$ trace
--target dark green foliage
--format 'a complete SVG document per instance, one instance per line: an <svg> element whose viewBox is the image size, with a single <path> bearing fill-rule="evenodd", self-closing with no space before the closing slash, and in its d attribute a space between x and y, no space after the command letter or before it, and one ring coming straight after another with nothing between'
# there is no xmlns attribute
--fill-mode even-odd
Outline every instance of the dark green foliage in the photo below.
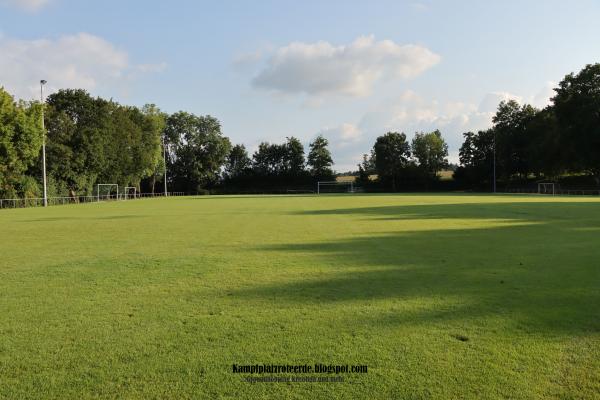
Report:
<svg viewBox="0 0 600 400"><path fill-rule="evenodd" d="M271 175L281 175L285 170L284 158L286 153L285 149L285 145L275 144L271 144L267 142L263 142L259 144L258 150L253 154L253 168L257 174L266 176Z"/></svg>
<svg viewBox="0 0 600 400"><path fill-rule="evenodd" d="M508 178L515 175L522 177L526 177L531 170L531 161L530 156L531 138L528 131L528 125L538 111L529 105L520 106L515 100L509 101L500 103L496 114L493 119L496 142L497 171L499 171L501 177Z"/></svg>
<svg viewBox="0 0 600 400"><path fill-rule="evenodd" d="M64 182L64 189L81 194L93 194L95 183L117 183L122 186L134 186L139 187L141 180L154 174L160 161L161 147L160 136L164 126L164 116L155 106L149 105L141 109L123 106L116 103L98 98L93 98L83 90L60 90L47 98L48 110L46 117L46 124L48 132L48 173L56 182ZM59 193L65 195L69 193Z"/></svg>
<svg viewBox="0 0 600 400"><path fill-rule="evenodd" d="M426 179L436 179L439 172L448 166L448 147L439 130L428 133L416 133L412 141L411 151L413 156L418 163L419 169Z"/></svg>
<svg viewBox="0 0 600 400"><path fill-rule="evenodd" d="M169 171L171 169L172 179L177 189L191 192L195 192L202 188L215 184L218 180L221 168L224 164L231 148L229 138L222 136L220 122L212 116L199 116L181 111L168 117L166 122L165 135L169 139L170 155Z"/></svg>
<svg viewBox="0 0 600 400"><path fill-rule="evenodd" d="M290 136L284 144L271 144L267 142L260 143L258 150L253 154L253 167L256 174L266 176L281 176L297 177L303 175L305 171L304 149L300 141L296 138Z"/></svg>
<svg viewBox="0 0 600 400"><path fill-rule="evenodd" d="M357 180L358 185L368 189L373 183L370 177L377 173L375 165L375 154L372 149L370 154L364 154L362 162L358 165L359 171L358 175Z"/></svg>
<svg viewBox="0 0 600 400"><path fill-rule="evenodd" d="M398 189L397 184L403 171L409 162L410 152L410 145L404 133L393 132L389 132L384 135L377 138L376 142L373 149L375 156L375 166L380 181L387 187L393 191Z"/></svg>
<svg viewBox="0 0 600 400"><path fill-rule="evenodd" d="M151 192L154 193L154 189L157 179L163 177L164 173L164 166L162 154L162 136L166 123L167 114L161 112L159 108L152 104L148 104L140 109L133 107L128 108L129 117L140 129L140 140L135 148L134 158L137 162L137 166L133 170L132 179L134 186L138 186L140 181L145 178L148 178ZM134 184L137 180L138 185Z"/></svg>
<svg viewBox="0 0 600 400"><path fill-rule="evenodd" d="M238 178L243 176L249 174L251 170L252 162L244 145L239 144L232 147L227 159L225 167L225 177L231 179Z"/></svg>
<svg viewBox="0 0 600 400"><path fill-rule="evenodd" d="M557 124L555 112L553 107L548 107L536 113L534 117L530 120L527 126L527 134L530 144L528 151L531 171L540 176L542 175L552 179L558 176L565 171L568 159L568 154L565 150L559 128Z"/></svg>
<svg viewBox="0 0 600 400"><path fill-rule="evenodd" d="M262 142L251 159L243 145L233 147L221 131L220 122L213 117L180 112L168 116L151 104L140 109L93 97L83 90L66 89L48 96L44 111L47 139L48 190L50 195L93 194L96 183L116 183L122 186L133 186L154 192L157 180L164 180L163 146L165 149L170 190L194 192L213 188L247 188L314 189L314 180L333 180L333 162L326 137L320 136L310 143L307 159L302 142L291 136L282 144ZM578 73L565 76L556 89L553 104L541 110L512 101L500 102L491 129L466 133L459 154L461 165L454 169L454 188L492 190L495 170L499 188L517 184L527 184L536 180L561 179L567 174L593 176L600 186L600 64L588 65ZM367 189L389 191L452 188L437 177L447 167L448 148L439 130L427 133L417 133L410 144L404 133L390 132L377 138L371 152L359 166L357 184ZM35 103L16 103L8 93L0 88L0 197L37 196L41 182L40 151L44 136L41 127L41 107Z"/></svg>
<svg viewBox="0 0 600 400"><path fill-rule="evenodd" d="M494 133L492 129L476 132L478 133L469 132L463 133L464 141L459 151L459 157L461 165L454 173L454 178L469 186L481 189L492 190L491 183L493 172L494 142Z"/></svg>
<svg viewBox="0 0 600 400"><path fill-rule="evenodd" d="M304 148L301 142L297 138L293 137L288 137L285 146L285 156L283 161L285 166L285 172L291 176L296 177L304 175L305 171L305 163Z"/></svg>
<svg viewBox="0 0 600 400"><path fill-rule="evenodd" d="M234 192L238 191L249 192L285 192L289 189L303 189L310 190L314 189L311 177L305 166L304 148L300 140L294 137L288 137L285 143L280 144L264 142L260 143L257 149L250 160L244 146L236 145L229 154L225 170L223 183L219 190L227 192Z"/></svg>
<svg viewBox="0 0 600 400"><path fill-rule="evenodd" d="M501 102L493 119L494 125L491 130L480 132L476 135L470 132L464 134L465 140L461 148L461 167L455 172L455 179L465 186L476 188L492 188L494 146L496 151L496 174L499 182L503 185L525 183L532 178L556 180L562 173L587 174L595 177L596 181L600 186L600 103L600 64L588 65L576 75L572 73L566 76L555 89L556 95L553 99L553 104L542 110L537 110L529 105L519 105L516 101Z"/></svg>
<svg viewBox="0 0 600 400"><path fill-rule="evenodd" d="M559 83L559 87L555 89L556 95L553 99L559 129L562 136L563 151L567 154L566 165L569 169L584 171L594 175L600 185L600 64L588 65L577 74L569 74Z"/></svg>
<svg viewBox="0 0 600 400"><path fill-rule="evenodd" d="M327 139L320 134L314 141L309 144L310 150L308 156L307 163L310 168L311 175L317 180L322 180L324 181L333 179L333 173L332 168L333 162L330 151L327 147L329 143Z"/></svg>
<svg viewBox="0 0 600 400"><path fill-rule="evenodd" d="M31 197L31 179L25 177L26 170L38 159L43 140L43 131L41 127L41 108L39 104L15 103L14 98L0 87L0 197L12 198L25 195Z"/></svg>

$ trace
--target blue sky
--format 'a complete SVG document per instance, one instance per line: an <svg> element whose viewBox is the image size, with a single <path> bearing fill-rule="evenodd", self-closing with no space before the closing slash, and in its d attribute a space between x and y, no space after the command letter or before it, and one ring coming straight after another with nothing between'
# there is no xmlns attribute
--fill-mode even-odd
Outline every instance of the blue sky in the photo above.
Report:
<svg viewBox="0 0 600 400"><path fill-rule="evenodd" d="M600 62L600 1L511 1L495 2L469 1L235 1L170 1L0 0L0 84L19 97L29 99L36 95L37 81L46 78L49 92L64 87L83 87L93 94L136 105L154 103L169 113L180 110L213 115L221 120L224 133L237 143L243 143L252 151L260 141L282 141L287 136L297 136L306 144L320 132L330 140L337 170L354 169L362 153L368 152L377 136L389 130L404 131L410 137L414 132L439 128L450 145L451 159L455 161L462 132L487 127L498 101L513 98L543 108L552 93L552 89L565 74L581 69L585 64Z"/></svg>

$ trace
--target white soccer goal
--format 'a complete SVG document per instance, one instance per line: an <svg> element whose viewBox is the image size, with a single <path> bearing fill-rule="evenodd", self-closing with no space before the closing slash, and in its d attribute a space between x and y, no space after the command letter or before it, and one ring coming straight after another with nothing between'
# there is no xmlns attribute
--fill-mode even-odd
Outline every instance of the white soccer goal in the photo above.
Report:
<svg viewBox="0 0 600 400"><path fill-rule="evenodd" d="M110 200L114 198L114 199L118 200L119 197L118 184L97 184L97 201L104 200ZM112 194L114 188L116 191L114 195Z"/></svg>
<svg viewBox="0 0 600 400"><path fill-rule="evenodd" d="M556 192L554 183L538 183L538 194L544 194L555 195Z"/></svg>
<svg viewBox="0 0 600 400"><path fill-rule="evenodd" d="M317 184L317 194L326 193L355 193L354 181L319 181Z"/></svg>
<svg viewBox="0 0 600 400"><path fill-rule="evenodd" d="M137 196L137 188L135 187L130 186L126 186L124 189L123 199L127 201L130 197L131 198L135 199Z"/></svg>

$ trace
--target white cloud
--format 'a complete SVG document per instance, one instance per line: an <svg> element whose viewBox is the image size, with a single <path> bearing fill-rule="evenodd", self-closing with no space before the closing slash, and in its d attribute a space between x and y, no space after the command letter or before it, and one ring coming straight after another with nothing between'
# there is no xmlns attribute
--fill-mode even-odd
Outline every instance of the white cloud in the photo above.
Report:
<svg viewBox="0 0 600 400"><path fill-rule="evenodd" d="M29 12L33 12L37 11L45 6L50 3L51 0L0 0L0 5L4 5L18 8Z"/></svg>
<svg viewBox="0 0 600 400"><path fill-rule="evenodd" d="M492 92L487 94L481 102L479 106L479 111L483 113L493 113L497 112L498 104L502 101L514 100L521 104L525 104L526 103L538 108L543 108L551 104L551 98L555 96L554 88L558 85L554 82L550 81L545 83L543 87L534 95L525 97L506 92Z"/></svg>
<svg viewBox="0 0 600 400"><path fill-rule="evenodd" d="M252 81L254 87L285 93L297 93L311 95L333 94L349 96L367 96L377 82L398 79L408 79L419 75L439 62L441 57L425 47L410 44L406 45L399 45L390 40L375 41L373 36L358 38L349 45L336 46L324 41L310 44L295 42L276 50L265 66Z"/></svg>
<svg viewBox="0 0 600 400"><path fill-rule="evenodd" d="M540 108L548 104L553 92L554 82L548 82L540 92L532 96L520 96L506 92L494 92L484 95L479 105L462 102L450 102L442 104L435 100L429 100L425 99L413 91L407 90L397 97L384 102L363 115L356 125L344 124L336 129L330 131L332 138L337 138L333 143L332 147L335 161L341 160L342 164L346 169L359 162L361 157L357 155L368 152L377 137L389 131L405 132L410 139L415 132L439 129L449 145L450 154L449 159L453 162L458 162L458 150L463 141L462 133L469 131L476 131L492 127L492 119L497 109L499 102L513 99L522 104L526 98L528 103ZM352 126L359 134L354 141L344 141L341 134L343 126Z"/></svg>
<svg viewBox="0 0 600 400"><path fill-rule="evenodd" d="M413 10L420 12L424 12L429 10L429 6L426 4L422 2L415 2L410 5Z"/></svg>
<svg viewBox="0 0 600 400"><path fill-rule="evenodd" d="M531 97L529 102L536 107L543 108L551 104L551 98L556 95L554 88L558 86L556 82L549 81L545 85L537 94Z"/></svg>
<svg viewBox="0 0 600 400"><path fill-rule="evenodd" d="M18 98L29 99L38 97L40 78L48 81L48 93L61 88L81 88L92 91L107 86L122 88L122 83L136 73L162 70L166 65L162 64L130 65L128 54L102 38L85 33L63 36L56 39L23 40L0 36L0 84Z"/></svg>
<svg viewBox="0 0 600 400"><path fill-rule="evenodd" d="M427 100L412 91L407 91L398 98L381 107L377 110L366 113L358 124L361 129L370 135L377 136L388 131L399 131L404 132L410 137L414 132L440 129L451 148L461 146L463 132L485 129L491 126L495 108L491 111L483 111L484 107L469 103L459 102L452 102L441 104L435 100ZM481 103L486 104L490 96L486 95Z"/></svg>
<svg viewBox="0 0 600 400"><path fill-rule="evenodd" d="M152 64L140 64L135 67L137 70L143 73L150 72L163 72L167 67L167 63L163 62L162 63Z"/></svg>
<svg viewBox="0 0 600 400"><path fill-rule="evenodd" d="M462 133L469 131L475 131L488 128L492 123L493 111L482 112L476 104L461 102L450 102L442 104L435 100L428 100L413 91L407 90L395 98L385 101L363 115L355 125L346 123L336 129L322 130L332 138L332 149L337 170L355 170L364 153L368 153L377 137L389 131L405 132L410 140L415 132L439 129L449 145L451 162L458 162L457 152L463 140ZM361 132L355 139L350 141L342 139L343 126L353 126L352 131ZM486 95L483 102L490 97Z"/></svg>
<svg viewBox="0 0 600 400"><path fill-rule="evenodd" d="M520 103L524 102L523 101L522 97L506 92L492 92L485 95L479 106L479 112L491 112L495 113L497 109L500 102L503 101L515 100Z"/></svg>

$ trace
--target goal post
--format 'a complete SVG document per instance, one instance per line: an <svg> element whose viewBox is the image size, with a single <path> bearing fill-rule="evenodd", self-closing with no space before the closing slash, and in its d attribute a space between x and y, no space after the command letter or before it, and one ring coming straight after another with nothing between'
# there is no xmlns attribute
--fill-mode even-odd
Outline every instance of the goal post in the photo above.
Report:
<svg viewBox="0 0 600 400"><path fill-rule="evenodd" d="M317 184L317 194L326 193L355 193L354 181L318 181Z"/></svg>
<svg viewBox="0 0 600 400"><path fill-rule="evenodd" d="M137 188L132 186L126 186L124 189L123 199L126 200L127 200L131 197L135 199L137 196Z"/></svg>
<svg viewBox="0 0 600 400"><path fill-rule="evenodd" d="M556 194L555 185L554 183L550 182L541 182L539 183L538 184L538 194L545 194L554 195Z"/></svg>
<svg viewBox="0 0 600 400"><path fill-rule="evenodd" d="M119 196L118 184L97 184L97 200L98 202L103 198L107 200L110 200L112 196L111 193L114 187L115 190L116 188L116 194L114 198L118 200ZM101 194L101 189L102 189L104 188L108 189L106 196Z"/></svg>

